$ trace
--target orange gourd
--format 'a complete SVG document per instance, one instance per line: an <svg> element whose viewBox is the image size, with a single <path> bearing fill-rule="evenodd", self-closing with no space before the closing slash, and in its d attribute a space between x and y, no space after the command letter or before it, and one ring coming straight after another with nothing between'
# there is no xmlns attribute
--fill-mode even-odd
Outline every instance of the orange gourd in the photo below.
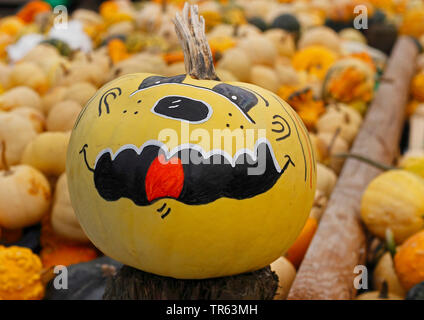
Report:
<svg viewBox="0 0 424 320"><path fill-rule="evenodd" d="M91 246L87 245L79 245L62 243L52 247L43 248L40 254L41 260L45 268L47 268L58 265L64 265L66 266L79 263L86 262L90 261L94 259L98 256L96 249Z"/></svg>
<svg viewBox="0 0 424 320"><path fill-rule="evenodd" d="M31 249L16 246L6 247L0 245L0 300L39 300L43 298L44 294L44 286L41 279L42 269L42 265L38 256L32 253Z"/></svg>
<svg viewBox="0 0 424 320"><path fill-rule="evenodd" d="M111 59L114 64L124 60L130 57L130 55L127 50L125 43L122 40L118 39L114 39L108 42L108 52Z"/></svg>
<svg viewBox="0 0 424 320"><path fill-rule="evenodd" d="M411 289L415 285L419 283L424 281L424 231L420 231L407 239L398 249L394 259L395 267L396 272L403 287L407 290Z"/></svg>
<svg viewBox="0 0 424 320"><path fill-rule="evenodd" d="M305 255L315 233L318 227L318 223L316 219L309 217L301 233L298 237L294 243L289 249L286 254L286 258L297 268L299 267Z"/></svg>
<svg viewBox="0 0 424 320"><path fill-rule="evenodd" d="M43 1L32 1L27 4L17 13L17 17L18 17L23 21L26 23L30 23L33 22L37 14L45 12L49 12L51 10L51 6L47 3Z"/></svg>

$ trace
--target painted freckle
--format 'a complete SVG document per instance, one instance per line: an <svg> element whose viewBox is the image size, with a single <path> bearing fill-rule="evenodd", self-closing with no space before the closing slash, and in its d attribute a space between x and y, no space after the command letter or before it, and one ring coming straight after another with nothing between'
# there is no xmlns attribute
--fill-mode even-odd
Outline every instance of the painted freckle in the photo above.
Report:
<svg viewBox="0 0 424 320"><path fill-rule="evenodd" d="M143 100L138 100L137 103L141 103L142 101Z"/></svg>
<svg viewBox="0 0 424 320"><path fill-rule="evenodd" d="M138 114L138 111L135 111L134 113L135 115Z"/></svg>
<svg viewBox="0 0 424 320"><path fill-rule="evenodd" d="M228 124L226 124L226 127L230 127L230 125Z"/></svg>
<svg viewBox="0 0 424 320"><path fill-rule="evenodd" d="M230 113L227 114L230 116L232 116L232 114Z"/></svg>
<svg viewBox="0 0 424 320"><path fill-rule="evenodd" d="M128 110L123 110L123 113L126 113L127 111Z"/></svg>
<svg viewBox="0 0 424 320"><path fill-rule="evenodd" d="M243 129L244 127L245 126L241 125L240 128Z"/></svg>

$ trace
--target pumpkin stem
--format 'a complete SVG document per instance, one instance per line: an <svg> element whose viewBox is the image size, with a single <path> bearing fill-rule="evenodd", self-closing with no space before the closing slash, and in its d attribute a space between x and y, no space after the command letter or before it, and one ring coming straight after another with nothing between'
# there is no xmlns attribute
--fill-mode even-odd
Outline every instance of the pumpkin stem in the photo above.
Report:
<svg viewBox="0 0 424 320"><path fill-rule="evenodd" d="M334 154L333 157L346 158L352 158L368 164L384 171L390 170L397 169L396 167L390 165L386 165L382 163L377 162L371 159L361 155L352 153L337 153L339 154Z"/></svg>
<svg viewBox="0 0 424 320"><path fill-rule="evenodd" d="M388 284L386 280L384 280L382 284L380 292L378 297L381 299L388 299Z"/></svg>
<svg viewBox="0 0 424 320"><path fill-rule="evenodd" d="M385 233L386 245L386 246L392 257L393 259L396 253L396 244L395 242L393 233L391 229L389 228L387 228Z"/></svg>
<svg viewBox="0 0 424 320"><path fill-rule="evenodd" d="M341 127L338 127L334 133L328 146L326 151L327 153L327 155L331 155L331 152L335 144L336 140L339 135L341 131Z"/></svg>
<svg viewBox="0 0 424 320"><path fill-rule="evenodd" d="M3 139L1 142L1 162L3 163L5 170L5 172L6 174L10 172L10 167L7 162L6 157L6 143Z"/></svg>
<svg viewBox="0 0 424 320"><path fill-rule="evenodd" d="M203 17L198 15L198 5L189 5L186 1L182 13L182 17L178 12L173 20L176 32L181 44L183 50L186 73L195 79L214 80L220 80L216 74L214 67L212 55L210 47L206 39L205 32L205 22Z"/></svg>
<svg viewBox="0 0 424 320"><path fill-rule="evenodd" d="M162 13L166 13L167 11L167 4L168 6L167 0L162 0L161 3L161 5Z"/></svg>

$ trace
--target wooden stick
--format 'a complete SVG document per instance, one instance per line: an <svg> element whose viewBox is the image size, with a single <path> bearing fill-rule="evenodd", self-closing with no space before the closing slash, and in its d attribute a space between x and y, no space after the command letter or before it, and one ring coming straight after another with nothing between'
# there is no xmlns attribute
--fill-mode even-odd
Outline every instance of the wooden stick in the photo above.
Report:
<svg viewBox="0 0 424 320"><path fill-rule="evenodd" d="M420 104L410 118L410 126L409 137L408 150L424 150L424 104Z"/></svg>
<svg viewBox="0 0 424 320"><path fill-rule="evenodd" d="M105 300L174 300L184 299L185 300L253 300L272 300L278 287L278 278L276 274L267 267L254 272L233 276L212 279L196 280L182 280L158 276L141 271L127 266L123 266L114 277L109 277L103 298Z"/></svg>
<svg viewBox="0 0 424 320"><path fill-rule="evenodd" d="M198 5L190 5L186 2L181 16L178 12L174 19L175 29L181 44L184 54L184 58L186 73L196 79L215 80L219 80L219 79L215 72L211 50L205 35L205 22L202 16L199 17L198 9Z"/></svg>
<svg viewBox="0 0 424 320"><path fill-rule="evenodd" d="M365 233L359 217L361 196L366 187L373 178L380 173L378 169L355 159L348 159L345 164L314 238L309 248L289 294L289 299L351 299L355 296L356 290L353 285L355 276L354 271L355 266L364 263L366 252ZM368 157L375 161L391 165L398 150L401 133L404 122L405 108L408 99L409 85L414 72L414 63L418 53L417 45L409 38L400 37L394 48L384 76L394 81L381 83L378 91L352 147L352 153Z"/></svg>

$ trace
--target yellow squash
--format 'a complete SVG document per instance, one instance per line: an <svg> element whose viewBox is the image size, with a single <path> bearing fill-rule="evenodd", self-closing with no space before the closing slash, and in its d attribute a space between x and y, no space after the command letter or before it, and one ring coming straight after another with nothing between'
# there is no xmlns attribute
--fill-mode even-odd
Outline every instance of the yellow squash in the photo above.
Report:
<svg viewBox="0 0 424 320"><path fill-rule="evenodd" d="M369 184L363 195L361 205L361 217L368 229L375 235L384 239L387 228L393 232L396 243L401 243L407 238L413 234L424 228L424 219L423 215L424 209L424 180L420 177L410 172L403 170L390 170L380 175Z"/></svg>

